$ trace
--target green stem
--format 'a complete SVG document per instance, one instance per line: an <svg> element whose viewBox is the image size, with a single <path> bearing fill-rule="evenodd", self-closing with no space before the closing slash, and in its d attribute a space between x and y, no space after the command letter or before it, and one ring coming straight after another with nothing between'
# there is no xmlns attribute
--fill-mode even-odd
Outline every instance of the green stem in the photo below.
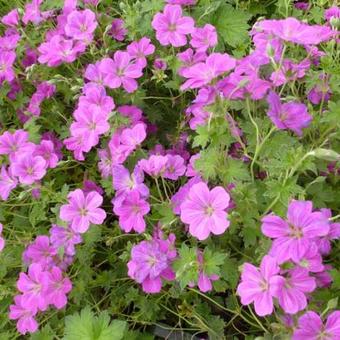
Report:
<svg viewBox="0 0 340 340"><path fill-rule="evenodd" d="M153 178L155 179L156 185L158 192L158 193L160 197L162 202L164 202L164 199L161 191L160 188L159 184L158 179L157 177Z"/></svg>
<svg viewBox="0 0 340 340"><path fill-rule="evenodd" d="M256 131L256 145L255 154L256 156L256 151L258 150L259 144L259 130L258 126L256 122L252 116L250 106L249 96L246 99L246 106L248 115L251 122L254 126ZM251 164L250 169L252 180L254 183L254 162L255 164L254 159Z"/></svg>

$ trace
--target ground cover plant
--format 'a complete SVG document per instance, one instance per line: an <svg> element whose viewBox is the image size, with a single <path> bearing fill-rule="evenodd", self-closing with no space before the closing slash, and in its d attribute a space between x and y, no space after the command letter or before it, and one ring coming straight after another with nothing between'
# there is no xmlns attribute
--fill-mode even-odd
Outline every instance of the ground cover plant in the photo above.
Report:
<svg viewBox="0 0 340 340"><path fill-rule="evenodd" d="M245 0L82 0L0 1L0 339L65 340L176 339L340 339L339 274L340 200L340 50L339 45L340 9L335 1Z"/></svg>

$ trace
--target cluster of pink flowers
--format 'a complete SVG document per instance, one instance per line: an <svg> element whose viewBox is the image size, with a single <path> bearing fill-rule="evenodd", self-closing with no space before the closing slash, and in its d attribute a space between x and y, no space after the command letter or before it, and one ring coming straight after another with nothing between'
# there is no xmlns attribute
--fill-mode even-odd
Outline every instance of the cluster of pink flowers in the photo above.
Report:
<svg viewBox="0 0 340 340"><path fill-rule="evenodd" d="M60 145L54 135L49 134L43 135L40 144L35 144L29 141L29 136L27 132L23 130L17 130L12 133L7 131L0 135L0 155L6 155L9 163L8 166L2 164L0 175L0 196L3 200L7 200L12 190L19 184L39 187L39 182L45 175L48 169L56 167L61 158Z"/></svg>
<svg viewBox="0 0 340 340"><path fill-rule="evenodd" d="M76 60L79 55L84 52L93 39L95 30L98 24L96 20L95 13L89 9L77 10L76 6L77 2L75 1L65 1L62 13L56 18L57 24L56 28L48 32L46 36L46 41L41 44L38 48L39 54L39 63L46 64L50 67L55 67L63 63L71 63Z"/></svg>
<svg viewBox="0 0 340 340"><path fill-rule="evenodd" d="M68 222L66 226L52 225L49 236L38 236L26 249L23 255L24 262L28 267L28 273L21 272L17 284L17 289L21 293L14 298L15 304L10 306L10 319L18 320L17 325L18 331L23 334L30 332L35 332L38 328L38 324L35 318L38 312L45 312L50 306L60 310L65 307L67 303L67 294L72 290L72 283L65 273L68 267L73 261L75 253L75 246L83 241L81 235L87 231L91 223L94 224L102 224L106 216L105 211L98 207L102 205L103 198L97 191L76 189L68 194L68 203L62 206L60 210L60 217L63 221ZM97 187L93 182L86 184L91 189Z"/></svg>
<svg viewBox="0 0 340 340"><path fill-rule="evenodd" d="M162 232L156 231L152 239L148 241L142 241L138 244L133 246L131 253L131 259L128 263L128 275L137 282L141 284L144 292L149 293L157 293L161 291L162 285L162 280L166 280L171 281L175 279L175 274L172 269L171 265L177 254L175 246L175 235L171 233L167 239L163 239Z"/></svg>
<svg viewBox="0 0 340 340"><path fill-rule="evenodd" d="M295 314L306 308L309 294L319 287L326 287L330 284L331 279L328 273L330 267L323 264L322 256L329 254L331 248L330 241L340 238L340 223L332 223L330 210L313 211L312 202L306 201L293 201L288 205L287 220L273 214L265 216L262 220L262 231L264 235L274 239L269 254L263 257L260 269L249 263L244 263L240 282L237 291L241 298L242 304L247 305L253 303L257 314L261 316L272 314L274 309L273 299L277 299L279 305L286 314Z"/></svg>

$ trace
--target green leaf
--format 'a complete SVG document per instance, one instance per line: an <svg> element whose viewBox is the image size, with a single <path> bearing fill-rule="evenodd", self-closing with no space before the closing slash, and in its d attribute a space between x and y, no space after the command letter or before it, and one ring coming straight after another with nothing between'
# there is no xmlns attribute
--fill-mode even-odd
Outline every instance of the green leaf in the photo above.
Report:
<svg viewBox="0 0 340 340"><path fill-rule="evenodd" d="M213 23L214 23L221 38L228 44L235 47L248 39L248 31L249 27L248 22L251 17L250 14L242 10L234 9L231 5L227 4L222 4L218 9L213 19Z"/></svg>
<svg viewBox="0 0 340 340"><path fill-rule="evenodd" d="M65 322L65 333L64 340L80 340L78 339L87 340L119 340L123 338L126 326L126 321L114 320L110 323L110 318L107 311L100 313L98 317L91 311L90 307L86 307L79 314L77 313L66 317Z"/></svg>
<svg viewBox="0 0 340 340"><path fill-rule="evenodd" d="M176 273L176 278L179 280L180 286L182 289L187 286L189 282L197 282L198 275L197 248L189 248L186 244L182 244L181 248L179 250L179 255L178 259L174 263L173 267Z"/></svg>
<svg viewBox="0 0 340 340"><path fill-rule="evenodd" d="M210 248L205 248L203 255L204 263L204 273L208 275L212 275L214 274L219 275L220 273L220 267L224 262L226 255L218 252L214 252L209 249Z"/></svg>

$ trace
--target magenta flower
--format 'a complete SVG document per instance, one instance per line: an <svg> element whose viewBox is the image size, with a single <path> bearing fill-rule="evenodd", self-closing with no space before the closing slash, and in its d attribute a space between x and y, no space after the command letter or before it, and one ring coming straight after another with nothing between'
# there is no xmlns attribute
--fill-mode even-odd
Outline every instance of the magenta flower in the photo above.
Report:
<svg viewBox="0 0 340 340"><path fill-rule="evenodd" d="M156 37L162 46L166 46L170 44L175 47L178 47L186 45L187 41L186 35L192 33L194 30L194 20L190 17L182 16L182 8L178 5L165 5L163 13L157 13L154 17L152 22L152 26L156 31Z"/></svg>
<svg viewBox="0 0 340 340"><path fill-rule="evenodd" d="M127 128L123 130L120 136L120 143L125 147L131 150L131 152L144 141L146 137L146 125L143 123L139 123L137 124L131 128Z"/></svg>
<svg viewBox="0 0 340 340"><path fill-rule="evenodd" d="M0 154L10 155L10 159L12 162L15 158L16 153L18 153L18 151L23 152L30 152L32 147L32 146L28 141L28 134L26 131L22 130L16 130L13 134L7 131L3 133L0 137Z"/></svg>
<svg viewBox="0 0 340 340"><path fill-rule="evenodd" d="M36 237L34 242L30 244L24 252L23 257L27 264L36 263L40 264L43 270L47 270L54 262L53 256L57 255L57 250L50 244L50 240L48 236L40 235Z"/></svg>
<svg viewBox="0 0 340 340"><path fill-rule="evenodd" d="M138 166L146 173L150 176L155 177L161 176L166 170L168 159L166 156L158 155L152 155L147 159L143 159L138 162Z"/></svg>
<svg viewBox="0 0 340 340"><path fill-rule="evenodd" d="M86 89L84 93L85 95L80 97L78 103L78 107L80 108L84 108L86 111L86 107L89 108L93 107L93 106L103 113L109 115L107 114L111 113L115 106L113 99L109 96L107 96L104 88L97 86L93 86Z"/></svg>
<svg viewBox="0 0 340 340"><path fill-rule="evenodd" d="M21 272L19 278L17 282L17 287L20 292L23 293L22 299L22 303L30 309L35 310L33 309L37 308L42 311L46 310L48 306L48 302L46 298L46 292L48 288L49 280L48 272L43 270L42 265L35 263L29 265L28 274Z"/></svg>
<svg viewBox="0 0 340 340"><path fill-rule="evenodd" d="M130 55L133 59L134 58L139 65L144 68L147 64L147 61L146 56L153 54L155 50L155 46L152 44L150 39L144 36L141 40L132 42L132 43L127 46L127 51Z"/></svg>
<svg viewBox="0 0 340 340"><path fill-rule="evenodd" d="M18 9L13 9L4 16L2 17L1 22L2 23L7 26L12 27L14 27L18 25L19 21L19 16Z"/></svg>
<svg viewBox="0 0 340 340"><path fill-rule="evenodd" d="M298 326L293 333L292 340L335 340L340 338L340 311L335 311L329 314L326 321L325 326L320 316L316 313L310 310L300 317L298 321Z"/></svg>
<svg viewBox="0 0 340 340"><path fill-rule="evenodd" d="M94 141L90 139L90 132L87 132L81 135L73 136L64 140L64 144L68 150L74 151L74 155L75 159L80 160L84 160L84 156L83 153L85 152L89 152L92 146Z"/></svg>
<svg viewBox="0 0 340 340"><path fill-rule="evenodd" d="M38 24L43 21L43 17L41 12L40 9L40 5L42 4L43 0L31 0L33 1L25 5L25 11L22 20L25 25L26 25L30 22L37 25Z"/></svg>
<svg viewBox="0 0 340 340"><path fill-rule="evenodd" d="M142 120L142 117L143 113L141 109L136 106L132 105L123 105L118 107L117 106L117 111L123 116L129 118L132 125L135 125Z"/></svg>
<svg viewBox="0 0 340 340"><path fill-rule="evenodd" d="M36 332L38 328L38 324L34 317L37 313L37 308L32 306L27 306L24 300L22 295L16 295L14 299L15 304L10 306L9 319L14 320L18 320L17 325L17 329L21 334L25 334L28 332L32 333Z"/></svg>
<svg viewBox="0 0 340 340"><path fill-rule="evenodd" d="M104 58L101 62L99 67L101 72L104 74L104 85L105 85L112 89L122 87L129 93L133 92L137 89L138 85L137 81L134 79L139 78L143 75L142 68L140 65L132 62L132 58L128 52L116 51L114 55L113 59L108 58Z"/></svg>
<svg viewBox="0 0 340 340"><path fill-rule="evenodd" d="M262 220L262 233L266 236L274 239L270 253L272 256L276 257L279 264L280 264L291 259L297 263L301 260L315 238L327 235L329 231L329 223L327 218L320 212L313 212L313 206L311 201L300 201L292 200L288 206L287 221L284 220L280 217L272 214L265 216Z"/></svg>
<svg viewBox="0 0 340 340"><path fill-rule="evenodd" d="M81 41L77 41L70 39L66 39L60 35L56 35L46 42L41 44L38 48L40 55L38 61L43 64L46 64L50 67L54 67L59 66L62 62L71 63L76 60L77 56L81 53L85 51L86 45Z"/></svg>
<svg viewBox="0 0 340 340"><path fill-rule="evenodd" d="M273 304L273 289L276 284L276 281L282 279L279 275L280 268L275 259L267 255L262 258L260 268L258 268L249 263L244 263L241 276L241 282L238 286L237 293L240 296L242 305L247 305L254 303L255 312L260 316L271 315L274 309Z"/></svg>
<svg viewBox="0 0 340 340"><path fill-rule="evenodd" d="M195 28L194 32L192 33L191 34L192 38L190 42L190 45L195 48L198 52L204 52L210 48L214 47L217 45L218 41L217 33L215 27L207 23L204 27L200 28Z"/></svg>
<svg viewBox="0 0 340 340"><path fill-rule="evenodd" d="M329 27L316 25L311 26L303 23L292 17L280 20L264 20L259 23L259 28L268 33L272 34L277 37L285 41L292 42L297 44L306 45L317 45L332 38L333 34L332 30Z"/></svg>
<svg viewBox="0 0 340 340"><path fill-rule="evenodd" d="M116 191L116 197L121 196L125 197L127 195L131 194L132 191L138 191L141 197L147 198L149 194L149 190L147 186L143 183L144 179L144 174L142 170L137 166L135 168L132 174L130 174L129 170L122 165L116 165L112 167L112 173L113 187Z"/></svg>
<svg viewBox="0 0 340 340"><path fill-rule="evenodd" d="M318 247L320 254L324 255L328 255L330 253L331 249L331 240L339 239L340 237L340 223L334 223L330 222L329 225L330 226L328 234L322 237L315 239L315 242ZM325 218L329 219L333 216L330 209L320 209L321 213L325 216Z"/></svg>
<svg viewBox="0 0 340 340"><path fill-rule="evenodd" d="M126 28L124 26L124 21L121 19L114 19L112 22L111 27L109 33L112 37L118 41L122 41L124 40L126 35L128 32Z"/></svg>
<svg viewBox="0 0 340 340"><path fill-rule="evenodd" d="M82 242L82 238L79 234L75 232L70 228L66 228L56 225L52 225L52 227L50 230L50 241L52 245L55 249L62 248L63 248L64 251L66 255L71 256L75 255L75 245L79 244Z"/></svg>
<svg viewBox="0 0 340 340"><path fill-rule="evenodd" d="M60 218L63 220L71 223L70 227L76 232L80 233L84 233L89 229L90 223L95 224L102 224L106 217L106 213L103 209L99 208L104 200L101 195L94 191L84 195L83 190L77 189L69 193L68 197L69 203L62 206L60 210Z"/></svg>
<svg viewBox="0 0 340 340"><path fill-rule="evenodd" d="M108 115L102 111L97 107L91 106L82 106L77 109L73 114L76 121L71 124L70 129L72 136L78 136L86 134L87 136L86 145L91 146L91 147L95 145L99 142L99 136L106 133L109 130L110 126L108 122Z"/></svg>
<svg viewBox="0 0 340 340"><path fill-rule="evenodd" d="M15 73L13 69L13 65L16 58L16 56L15 52L9 51L1 51L0 49L0 85L5 80L9 82L13 81L15 77Z"/></svg>
<svg viewBox="0 0 340 340"><path fill-rule="evenodd" d="M186 170L186 167L184 159L181 156L177 155L173 155L169 154L165 156L168 158L167 162L166 169L163 175L163 177L168 179L175 180L184 175Z"/></svg>
<svg viewBox="0 0 340 340"><path fill-rule="evenodd" d="M0 195L1 199L6 201L8 198L12 190L17 186L18 182L16 178L12 176L11 171L11 167L7 170L5 166L1 166L0 177Z"/></svg>
<svg viewBox="0 0 340 340"><path fill-rule="evenodd" d="M199 183L203 180L198 176L194 176L185 184L181 186L177 192L172 196L171 201L172 209L175 214L180 215L181 211L181 205L186 199L192 186L195 184Z"/></svg>
<svg viewBox="0 0 340 340"><path fill-rule="evenodd" d="M58 156L55 152L54 147L54 145L52 141L44 140L42 140L39 145L37 145L34 152L34 156L41 156L46 162L47 167L51 168L55 168L56 167L59 160Z"/></svg>
<svg viewBox="0 0 340 340"><path fill-rule="evenodd" d="M267 98L267 101L269 105L269 110L267 113L269 117L274 124L278 129L283 130L289 129L296 133L300 137L302 134L302 129L308 127L312 120L312 116L308 112L306 105L301 103L293 102L289 102L281 105L280 97L274 92L270 92Z"/></svg>
<svg viewBox="0 0 340 340"><path fill-rule="evenodd" d="M300 261L295 264L299 265L302 269L303 268L307 269L310 272L314 272L314 273L318 272L322 272L324 270L324 266L322 262L322 257L316 244L315 243L311 243L309 247L307 249L305 253L300 260Z"/></svg>
<svg viewBox="0 0 340 340"><path fill-rule="evenodd" d="M72 284L69 278L63 276L63 273L60 268L54 266L48 274L49 276L49 283L48 288L46 292L46 298L49 302L53 306L58 309L61 309L66 306L67 302L67 294L72 290Z"/></svg>
<svg viewBox="0 0 340 340"><path fill-rule="evenodd" d="M64 28L66 35L76 40L87 41L91 41L93 38L93 33L97 27L97 23L94 12L88 9L81 11L72 11L67 17L67 22Z"/></svg>
<svg viewBox="0 0 340 340"><path fill-rule="evenodd" d="M0 222L0 252L2 252L5 246L5 240L2 236L3 226Z"/></svg>
<svg viewBox="0 0 340 340"><path fill-rule="evenodd" d="M176 251L174 250L175 234L170 234L168 239L164 240L154 236L151 241L143 241L132 247L131 254L131 259L128 263L128 275L137 282L142 284L143 291L147 293L157 293L161 291L162 285L162 279L171 280L175 280L175 273L171 270L171 265L176 256Z"/></svg>
<svg viewBox="0 0 340 340"><path fill-rule="evenodd" d="M307 299L305 293L309 293L315 290L316 286L316 279L308 275L308 270L297 267L288 271L288 276L286 277L278 276L280 277L275 278L275 282L273 282L273 294L278 300L280 306L286 313L290 314L294 314L306 308L307 304Z"/></svg>
<svg viewBox="0 0 340 340"><path fill-rule="evenodd" d="M109 151L105 149L101 149L99 150L98 151L98 158L99 156L98 168L103 178L107 178L110 176L112 167L112 161L111 156Z"/></svg>
<svg viewBox="0 0 340 340"><path fill-rule="evenodd" d="M327 21L331 23L332 18L334 21L338 19L339 21L340 17L340 8L336 6L333 6L324 11L324 17Z"/></svg>
<svg viewBox="0 0 340 340"><path fill-rule="evenodd" d="M178 74L182 76L183 76L183 71L192 66L200 62L204 62L206 60L207 56L205 52L194 52L194 50L190 48L189 48L183 52L177 54L178 59L181 61L182 65L178 70Z"/></svg>
<svg viewBox="0 0 340 340"><path fill-rule="evenodd" d="M146 225L144 217L150 210L150 206L140 194L138 191L134 190L130 194L125 196L124 200L120 201L114 204L114 208L113 210L116 215L119 216L119 225L121 229L128 233L133 230L139 233L145 232Z"/></svg>
<svg viewBox="0 0 340 340"><path fill-rule="evenodd" d="M104 73L100 70L101 61L99 61L94 64L89 64L86 68L84 76L85 78L86 79L100 86L104 84Z"/></svg>
<svg viewBox="0 0 340 340"><path fill-rule="evenodd" d="M180 207L181 211L181 215L180 215L182 222L189 224L189 233L193 236L197 237L199 240L203 240L209 237L210 233L217 235L223 234L229 226L230 222L228 221L226 209L229 205L230 197L223 187L216 187L210 191L206 183L202 182L196 184L191 187L185 200Z"/></svg>
<svg viewBox="0 0 340 340"><path fill-rule="evenodd" d="M182 76L189 79L181 86L181 90L185 90L189 88L199 88L203 86L208 84L217 77L228 71L229 71L235 67L236 63L235 59L230 57L228 54L214 53L210 54L205 62L200 62L192 66L187 68L182 71Z"/></svg>
<svg viewBox="0 0 340 340"><path fill-rule="evenodd" d="M25 153L25 154L17 156L11 165L11 168L13 175L19 177L19 183L30 185L44 177L46 173L46 169L47 165L45 160L40 156L34 156Z"/></svg>

